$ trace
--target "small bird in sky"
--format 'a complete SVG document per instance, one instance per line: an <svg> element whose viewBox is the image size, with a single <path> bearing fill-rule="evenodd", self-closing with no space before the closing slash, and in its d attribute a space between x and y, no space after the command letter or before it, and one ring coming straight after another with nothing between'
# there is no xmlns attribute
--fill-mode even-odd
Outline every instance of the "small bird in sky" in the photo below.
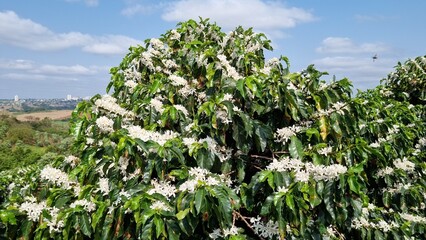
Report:
<svg viewBox="0 0 426 240"><path fill-rule="evenodd" d="M376 59L377 61L378 57L376 53L372 58L373 60L374 63Z"/></svg>

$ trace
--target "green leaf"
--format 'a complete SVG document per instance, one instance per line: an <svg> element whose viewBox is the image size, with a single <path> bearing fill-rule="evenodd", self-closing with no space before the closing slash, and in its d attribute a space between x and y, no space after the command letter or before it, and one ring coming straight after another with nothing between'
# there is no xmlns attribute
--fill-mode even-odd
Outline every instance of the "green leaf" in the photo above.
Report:
<svg viewBox="0 0 426 240"><path fill-rule="evenodd" d="M165 233L165 226L164 222L159 216L155 216L153 222L154 220L154 224L156 229L156 238L159 238L162 233Z"/></svg>
<svg viewBox="0 0 426 240"><path fill-rule="evenodd" d="M206 192L205 192L204 188L201 188L196 192L195 197L195 206L197 214L199 214L202 209L203 209L203 205Z"/></svg>
<svg viewBox="0 0 426 240"><path fill-rule="evenodd" d="M2 222L6 225L9 223L10 224L15 225L17 224L15 216L15 214L13 214L13 212L6 210L0 210L0 218Z"/></svg>
<svg viewBox="0 0 426 240"><path fill-rule="evenodd" d="M302 142L296 137L298 136L292 136L291 139L290 146L289 144L289 149L290 155L294 158L302 159L304 155L303 147Z"/></svg>
<svg viewBox="0 0 426 240"><path fill-rule="evenodd" d="M187 209L180 211L176 214L176 218L179 220L180 220L184 219L189 212L190 210L188 207Z"/></svg>
<svg viewBox="0 0 426 240"><path fill-rule="evenodd" d="M264 152L268 142L272 137L273 135L272 131L268 126L263 124L259 121L253 121L253 126L255 130L254 133L255 133L254 137L257 149L258 149L258 151Z"/></svg>
<svg viewBox="0 0 426 240"><path fill-rule="evenodd" d="M241 80L240 78L237 82L236 87L239 92L240 92L241 96L245 99L247 94L245 86L245 80L243 77Z"/></svg>
<svg viewBox="0 0 426 240"><path fill-rule="evenodd" d="M324 193L323 198L326 208L327 212L328 212L334 221L336 218L335 208L334 199L334 182L330 181L328 182L327 182L324 188Z"/></svg>
<svg viewBox="0 0 426 240"><path fill-rule="evenodd" d="M325 141L329 133L328 126L329 126L327 118L324 116L323 115L320 119L320 127L321 131L320 134L322 138L323 141Z"/></svg>
<svg viewBox="0 0 426 240"><path fill-rule="evenodd" d="M294 198L292 194L288 194L287 196L286 194L285 200L286 204L291 210L295 211L295 205Z"/></svg>
<svg viewBox="0 0 426 240"><path fill-rule="evenodd" d="M84 213L80 215L80 221L79 219L80 224L80 228L83 234L89 237L91 236L91 226L90 222L89 217L86 213Z"/></svg>
<svg viewBox="0 0 426 240"><path fill-rule="evenodd" d="M358 182L357 176L353 175L352 175L348 177L347 181L349 185L351 191L355 192L355 193L359 194L360 190L360 184Z"/></svg>

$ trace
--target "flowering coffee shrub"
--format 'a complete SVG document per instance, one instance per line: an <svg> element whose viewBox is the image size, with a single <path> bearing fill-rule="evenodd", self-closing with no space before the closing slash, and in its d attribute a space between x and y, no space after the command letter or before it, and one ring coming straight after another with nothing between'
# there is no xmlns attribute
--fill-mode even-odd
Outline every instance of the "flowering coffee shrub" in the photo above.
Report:
<svg viewBox="0 0 426 240"><path fill-rule="evenodd" d="M290 73L288 59L284 57L265 60L264 49L271 50L270 41L263 35L240 27L225 35L218 26L205 20L198 22L190 20L167 32L158 39L148 39L143 46L132 47L119 66L111 69L111 81L107 89L110 95L96 95L91 101L80 103L73 114L72 133L76 142L76 153L52 165L21 169L18 173L2 174L0 193L0 230L3 237L14 239L312 239L348 239L359 238L390 239L421 238L425 233L426 168L425 163L426 135L425 120L420 115L422 106L391 97L395 92L387 84L352 97L348 79L327 83L321 79L325 74L310 66L302 72Z"/></svg>

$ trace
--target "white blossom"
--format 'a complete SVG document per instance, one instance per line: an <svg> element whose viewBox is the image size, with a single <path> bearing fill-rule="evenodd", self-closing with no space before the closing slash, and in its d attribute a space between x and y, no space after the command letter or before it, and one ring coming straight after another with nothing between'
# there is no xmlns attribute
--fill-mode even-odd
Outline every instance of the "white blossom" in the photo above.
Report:
<svg viewBox="0 0 426 240"><path fill-rule="evenodd" d="M95 102L95 105L100 108L102 108L111 112L112 113L125 117L134 117L134 113L125 109L121 107L117 104L117 99L114 98L114 97L107 95L103 95L99 100L98 98Z"/></svg>
<svg viewBox="0 0 426 240"><path fill-rule="evenodd" d="M320 150L319 148L318 153L322 155L327 156L332 152L332 147L326 147L321 149Z"/></svg>
<svg viewBox="0 0 426 240"><path fill-rule="evenodd" d="M237 228L237 227L233 225L233 226L230 227L232 228L224 229L223 228L223 233L224 237L237 235L238 233L238 229L240 228Z"/></svg>
<svg viewBox="0 0 426 240"><path fill-rule="evenodd" d="M45 166L40 173L40 177L42 180L46 180L56 185L57 186L61 186L65 188L66 189L71 189L73 185L76 185L77 183L70 180L68 175L60 170L52 167L50 166Z"/></svg>
<svg viewBox="0 0 426 240"><path fill-rule="evenodd" d="M152 98L150 101L150 106L154 108L157 112L161 113L165 110L163 108L163 104L159 98Z"/></svg>
<svg viewBox="0 0 426 240"><path fill-rule="evenodd" d="M128 126L124 127L129 131L129 136L133 138L138 138L145 142L149 141L153 141L158 143L158 144L162 146L168 141L177 137L178 137L178 134L169 130L168 130L163 133L161 133L144 129L139 126L135 126L131 125L132 126Z"/></svg>
<svg viewBox="0 0 426 240"><path fill-rule="evenodd" d="M279 232L278 223L271 220L270 220L265 224L262 222L260 217L254 218L253 216L250 220L252 227L256 234L263 238L271 239L275 236L279 236Z"/></svg>
<svg viewBox="0 0 426 240"><path fill-rule="evenodd" d="M281 142L285 144L292 136L294 136L302 130L302 127L294 125L295 126L285 127L280 129L279 128L275 134L276 142Z"/></svg>
<svg viewBox="0 0 426 240"><path fill-rule="evenodd" d="M189 114L187 109L182 105L178 104L179 105L174 105L175 108L180 111L186 116L184 117L188 117Z"/></svg>
<svg viewBox="0 0 426 240"><path fill-rule="evenodd" d="M412 222L420 223L425 224L426 224L426 219L425 217L417 216L419 215L414 215L407 213L401 213L400 215L402 219Z"/></svg>
<svg viewBox="0 0 426 240"><path fill-rule="evenodd" d="M169 201L171 197L175 197L176 193L176 187L169 182L163 181L161 181L161 182L155 179L151 180L151 185L154 187L146 192L150 195L157 193L162 195L165 197L166 197Z"/></svg>
<svg viewBox="0 0 426 240"><path fill-rule="evenodd" d="M414 170L415 166L415 164L407 159L405 156L401 161L401 159L397 159L393 162L395 167L395 168L403 170L409 172Z"/></svg>
<svg viewBox="0 0 426 240"><path fill-rule="evenodd" d="M162 201L158 201L160 200L156 201L151 205L151 209L155 210L164 211L171 211L171 208L168 206Z"/></svg>
<svg viewBox="0 0 426 240"><path fill-rule="evenodd" d="M96 210L96 205L92 202L89 201L85 199L80 199L82 200L77 200L73 202L70 206L72 208L74 208L78 206L82 206L87 212L94 212L92 211Z"/></svg>
<svg viewBox="0 0 426 240"><path fill-rule="evenodd" d="M109 133L114 131L113 127L114 123L114 121L105 116L100 116L96 121L96 123L100 130L105 133Z"/></svg>
<svg viewBox="0 0 426 240"><path fill-rule="evenodd" d="M187 85L187 80L186 80L183 78L179 76L175 75L170 75L172 76L169 76L170 81L171 79L171 84L174 86L183 86Z"/></svg>
<svg viewBox="0 0 426 240"><path fill-rule="evenodd" d="M73 166L73 169L76 165L77 164L80 162L80 159L74 156L71 155L66 157L65 156L64 161L67 163L71 165L72 168Z"/></svg>
<svg viewBox="0 0 426 240"><path fill-rule="evenodd" d="M108 178L100 178L99 181L99 189L103 194L104 196L109 194L110 190L109 187L109 183Z"/></svg>
<svg viewBox="0 0 426 240"><path fill-rule="evenodd" d="M22 212L25 212L27 215L29 220L36 222L40 219L39 218L40 215L46 207L46 202L44 201L39 203L30 201L25 201L19 206L19 210Z"/></svg>

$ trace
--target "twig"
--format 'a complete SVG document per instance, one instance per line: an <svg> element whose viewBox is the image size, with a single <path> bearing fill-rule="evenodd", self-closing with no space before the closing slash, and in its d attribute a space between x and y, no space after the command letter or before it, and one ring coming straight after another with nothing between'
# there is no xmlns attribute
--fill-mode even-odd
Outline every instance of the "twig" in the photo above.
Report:
<svg viewBox="0 0 426 240"><path fill-rule="evenodd" d="M258 236L254 229L252 227L247 221L244 216L243 216L238 212L234 210L233 213L234 216L236 216L241 219L252 232L256 234L259 238L259 239L264 240L262 237ZM234 219L235 221L235 218Z"/></svg>

